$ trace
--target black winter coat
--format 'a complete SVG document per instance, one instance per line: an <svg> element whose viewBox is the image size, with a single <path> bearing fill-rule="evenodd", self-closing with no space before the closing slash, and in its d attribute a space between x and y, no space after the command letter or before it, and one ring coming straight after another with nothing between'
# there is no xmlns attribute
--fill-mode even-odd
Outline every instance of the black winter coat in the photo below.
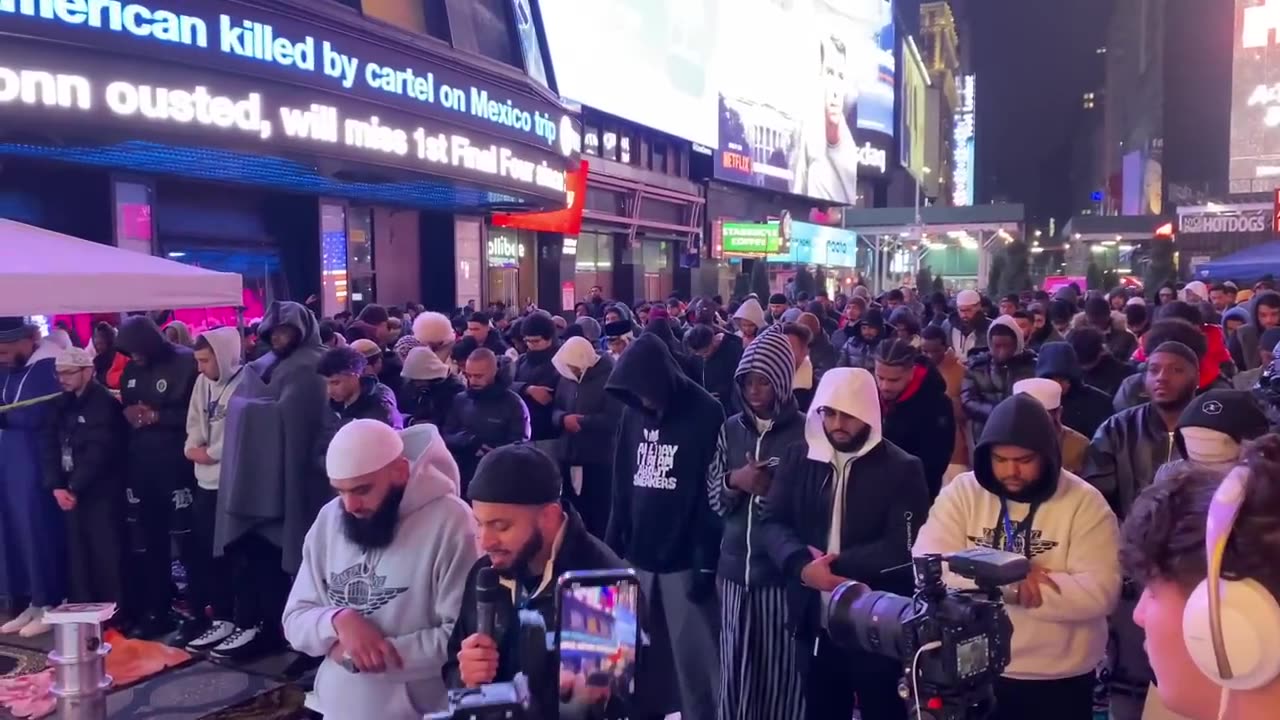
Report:
<svg viewBox="0 0 1280 720"><path fill-rule="evenodd" d="M479 391L469 389L455 396L441 432L447 446L458 464L463 486L463 496L479 461L482 445L491 448L530 440L530 422L528 410L520 396L510 389L510 381L506 373L499 371L493 384Z"/></svg>
<svg viewBox="0 0 1280 720"><path fill-rule="evenodd" d="M921 462L887 441L882 441L864 455L853 461L846 488L840 543L841 551L831 567L835 575L858 580L875 589L911 596L914 589L911 548L919 529L925 522L930 504ZM801 571L813 558L808 548L826 549L833 505L833 466L808 459L808 443L794 443L784 456L776 475L786 481L773 483L760 515L769 557L782 569L787 583L789 625L802 638L798 645L805 654L813 645L803 640L812 638L820 624L820 593L801 585Z"/></svg>
<svg viewBox="0 0 1280 720"><path fill-rule="evenodd" d="M346 405L330 400L330 407L338 417L338 426L358 419L369 419L376 420L397 429L403 428L403 419L398 409L394 394L374 376L361 376L360 381L360 394L351 404Z"/></svg>
<svg viewBox="0 0 1280 720"><path fill-rule="evenodd" d="M742 410L735 379L735 374L744 350L742 339L732 333L720 332L717 336L717 345L715 350L703 360L703 387L719 401L727 416Z"/></svg>
<svg viewBox="0 0 1280 720"><path fill-rule="evenodd" d="M192 350L167 341L153 323L142 317L133 317L123 324L117 338L118 348L132 355L142 354L148 362L145 366L133 359L127 364L121 376L121 401L124 408L140 403L157 412L157 421L153 424L130 431L128 444L129 484L135 489L161 487L165 489L187 487L194 484L193 464L185 457L186 425L188 409L198 372Z"/></svg>
<svg viewBox="0 0 1280 720"><path fill-rule="evenodd" d="M1141 490L1151 483L1161 465L1183 458L1174 439L1174 430L1165 426L1161 417L1150 404L1144 404L1115 414L1100 427L1092 440L1083 477L1104 495L1122 522Z"/></svg>
<svg viewBox="0 0 1280 720"><path fill-rule="evenodd" d="M1072 382L1071 390L1064 394L1062 400L1062 420L1064 425L1078 432L1086 438L1091 438L1100 426L1114 414L1111 397L1101 390L1077 380Z"/></svg>
<svg viewBox="0 0 1280 720"><path fill-rule="evenodd" d="M93 380L79 397L68 392L53 401L54 411L46 415L48 423L43 432L42 454L44 483L48 490L67 489L76 495L78 501L102 499L124 503L124 459L129 430L121 405L102 384ZM70 463L70 467L64 466L64 452Z"/></svg>
<svg viewBox="0 0 1280 720"><path fill-rule="evenodd" d="M1098 363L1093 368L1085 369L1082 376L1084 383L1099 389L1111 397L1118 393L1124 380L1137 372L1136 368L1128 362L1117 359L1104 353Z"/></svg>
<svg viewBox="0 0 1280 720"><path fill-rule="evenodd" d="M528 394L526 389L531 386L539 386L549 388L554 394L561 378L551 361L559 347L559 343L555 342L546 350L524 353L516 362L514 378L511 389L519 395L528 409L532 434L531 439L535 441L552 439L559 434L552 421L553 403L541 405Z"/></svg>
<svg viewBox="0 0 1280 720"><path fill-rule="evenodd" d="M962 383L961 396L962 407L970 424L970 442L976 445L980 440L987 419L997 405L1012 394L1013 385L1020 380L1036 377L1036 354L1030 350L1016 354L1003 366L994 363L989 352L982 352L971 357Z"/></svg>
<svg viewBox="0 0 1280 720"><path fill-rule="evenodd" d="M398 396L398 405L404 415L406 426L415 424L430 423L439 427L443 425L453 402L454 397L465 390L464 383L453 375L441 379L426 381L405 381Z"/></svg>
<svg viewBox="0 0 1280 720"><path fill-rule="evenodd" d="M610 465L613 460L613 448L622 406L618 400L606 392L605 387L614 367L613 360L605 354L586 372L578 383L558 375L559 383L556 389L552 412L552 425L561 436L564 461L570 466L593 465ZM571 433L564 429L564 416L572 414L582 415L580 433Z"/></svg>
<svg viewBox="0 0 1280 720"><path fill-rule="evenodd" d="M954 449L955 439L955 417L945 381L937 369L921 358L916 367L925 373L919 386L913 391L910 385L897 402L884 410L882 435L908 454L918 458L922 463L930 499L936 498L941 488L942 480Z"/></svg>

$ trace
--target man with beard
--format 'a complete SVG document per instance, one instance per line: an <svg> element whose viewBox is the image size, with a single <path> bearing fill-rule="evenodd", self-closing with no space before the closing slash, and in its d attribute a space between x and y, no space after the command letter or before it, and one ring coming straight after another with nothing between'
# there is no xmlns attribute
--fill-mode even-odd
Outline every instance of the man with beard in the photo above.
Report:
<svg viewBox="0 0 1280 720"><path fill-rule="evenodd" d="M530 440L530 413L522 398L510 389L510 376L505 372L499 372L499 359L487 348L477 348L465 361L464 373L468 390L455 396L441 431L445 442L458 464L464 495L480 460L484 455L501 446Z"/></svg>
<svg viewBox="0 0 1280 720"><path fill-rule="evenodd" d="M65 595L64 526L59 507L43 482L41 460L42 434L55 409L53 402L61 393L54 363L59 349L49 341L41 341L38 328L19 317L0 318L0 408L21 403L33 404L0 413L0 539L0 597L7 598L18 612L22 600L31 602L19 615L0 627L0 634L18 633L29 638L49 631L42 617L48 608L61 604Z"/></svg>
<svg viewBox="0 0 1280 720"><path fill-rule="evenodd" d="M837 368L824 375L806 419L805 442L794 443L779 463L761 511L761 530L770 559L780 568L787 584L788 629L795 634L800 673L805 674L807 717L816 720L853 717L855 694L863 717L878 720L905 720L907 710L897 691L902 665L877 655L836 646L822 625L828 594L847 579L857 579L877 590L912 595L911 548L920 525L928 513L929 495L920 461L883 439L879 399L873 375L863 369Z"/></svg>
<svg viewBox="0 0 1280 720"><path fill-rule="evenodd" d="M785 294L780 293L774 293L769 297L768 310L765 320L766 325L772 325L782 321L782 317L790 307Z"/></svg>
<svg viewBox="0 0 1280 720"><path fill-rule="evenodd" d="M715 451L717 434L725 418L718 402L684 374L665 341L647 331L622 355L605 388L624 404L613 458L613 506L605 540L612 549L635 566L641 579L641 591L650 604L653 662L675 673L680 689L679 703L655 710L681 711L691 718L712 718L716 713L717 669L715 575L722 533L720 518L711 508L706 491L706 475ZM655 702L671 701L663 693L653 692Z"/></svg>
<svg viewBox="0 0 1280 720"><path fill-rule="evenodd" d="M589 316L600 321L604 318L607 304L603 296L603 289L599 286L592 286L589 291L587 302Z"/></svg>
<svg viewBox="0 0 1280 720"><path fill-rule="evenodd" d="M425 448L417 458L406 457L406 441L393 429L378 421L361 419L351 422L336 433L326 454L326 470L337 497L323 507L306 537L301 565L283 614L285 636L295 650L324 660L314 682L318 709L328 717L416 720L426 713L444 709L448 700L440 672L449 657L445 649L456 622L469 570L477 558L471 509L457 496L457 469L434 428L422 425L405 433L425 433Z"/></svg>
<svg viewBox="0 0 1280 720"><path fill-rule="evenodd" d="M779 568L768 557L760 524L761 508L783 454L793 444L803 439L804 421L791 392L794 363L792 348L783 333L768 331L745 351L735 375L746 410L727 419L720 431L716 453L706 478L711 507L724 518L725 525L717 576L721 596L720 619L721 648L718 717L727 720L748 717L801 720L804 716L803 685L793 663L786 662L786 655L797 652L786 622L786 584ZM770 654L762 653L760 648L771 648Z"/></svg>
<svg viewBox="0 0 1280 720"><path fill-rule="evenodd" d="M849 332L849 338L841 349L837 366L860 368L868 371L872 369L878 346L885 337L886 329L882 311L877 307L872 307L863 315L861 320L854 324Z"/></svg>
<svg viewBox="0 0 1280 720"><path fill-rule="evenodd" d="M268 308L258 328L272 351L245 366L238 389L228 400L219 483L219 514L215 529L214 552L245 559L240 570L247 580L237 584L235 625L240 629L215 649L218 656L231 659L248 659L279 647L284 643L279 621L289 592L289 576L299 573L304 538L321 507L332 498L332 491L321 469L328 437L334 428L324 380L316 371L324 352L315 315L297 302L274 302Z"/></svg>
<svg viewBox="0 0 1280 720"><path fill-rule="evenodd" d="M476 561L461 584L462 596L455 612L457 618L448 641L447 659L442 676L450 688L476 688L489 683L510 681L520 672L518 608L539 612L548 628L558 627L556 581L564 572L624 568L625 564L605 544L588 533L576 511L561 502L561 475L553 459L529 444L497 448L482 460L467 493L474 510L478 543L484 554ZM476 577L482 568L492 568L500 575L505 592L501 593L494 622L495 636L480 633L476 593ZM557 717L557 707L564 715L582 700L571 694L566 702L557 683L529 688L539 717ZM553 659L541 677L558 678L558 670Z"/></svg>
<svg viewBox="0 0 1280 720"><path fill-rule="evenodd" d="M198 372L192 349L169 342L148 316L134 316L123 322L118 335L118 348L132 358L122 376L121 400L131 429L127 451L130 521L135 523L135 552L140 555L129 564L136 575L126 588L134 594L126 602L140 623L138 632L145 637L159 636L172 630L171 548L177 535L179 555L184 557L191 552L186 542L190 529L195 479L193 464L185 455L187 413Z"/></svg>
<svg viewBox="0 0 1280 720"><path fill-rule="evenodd" d="M1023 555L1030 561L1031 571L1022 582L1002 588L1013 629L1010 664L995 684L996 711L992 720L1091 720L1095 667L1105 654L1108 614L1115 604L1121 585L1117 521L1098 491L1060 465L1060 451L1051 418L1037 398L1018 393L1000 403L992 413L974 453L974 471L956 477L936 500L913 548L913 555L954 553L975 548L990 548ZM944 579L949 587L972 590L973 582L948 573Z"/></svg>
<svg viewBox="0 0 1280 720"><path fill-rule="evenodd" d="M965 290L956 295L956 311L943 324L943 329L946 334L951 348L960 361L967 364L970 352L976 349L985 349L987 345L987 332L991 322L982 310L982 297L977 291Z"/></svg>
<svg viewBox="0 0 1280 720"><path fill-rule="evenodd" d="M531 429L531 440L536 442L552 440L559 435L558 429L553 426L552 414L555 391L560 377L551 361L560 347L557 331L551 317L544 312L538 311L524 318L522 325L522 335L527 349L516 362L514 380L510 388L520 396L528 409Z"/></svg>
<svg viewBox="0 0 1280 720"><path fill-rule="evenodd" d="M931 499L937 496L952 455L955 436L955 420L945 381L938 370L906 340L898 338L881 344L874 371L880 398L884 437L907 453L921 460Z"/></svg>
<svg viewBox="0 0 1280 720"><path fill-rule="evenodd" d="M969 436L974 443L982 435L983 425L995 406L1013 393L1013 384L1020 380L1035 377L1036 359L1035 353L1026 349L1022 334L1010 316L1002 316L993 321L988 329L987 350L971 357L962 387L962 406L970 423Z"/></svg>
<svg viewBox="0 0 1280 720"><path fill-rule="evenodd" d="M1139 493L1151 483L1162 464L1182 459L1181 450L1175 441L1175 432L1180 416L1195 397L1198 382L1199 360L1195 351L1180 342L1167 341L1154 348L1148 359L1143 378L1151 401L1115 414L1099 428L1092 441L1084 477L1105 496L1122 522ZM1117 720L1132 720L1140 717L1147 689L1153 678L1142 644L1142 633L1133 623L1132 614L1142 589L1130 580L1125 584L1119 605L1112 619L1115 647L1110 655L1114 666L1111 673L1112 715Z"/></svg>

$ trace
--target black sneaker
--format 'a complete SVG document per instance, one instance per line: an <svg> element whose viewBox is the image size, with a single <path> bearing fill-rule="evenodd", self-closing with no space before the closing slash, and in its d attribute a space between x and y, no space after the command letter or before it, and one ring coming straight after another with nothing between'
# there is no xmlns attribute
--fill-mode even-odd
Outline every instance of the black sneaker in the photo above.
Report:
<svg viewBox="0 0 1280 720"><path fill-rule="evenodd" d="M261 627L239 628L223 642L210 651L214 657L237 662L246 662L254 660L277 651L284 647L283 642L264 632Z"/></svg>
<svg viewBox="0 0 1280 720"><path fill-rule="evenodd" d="M185 645L186 649L197 652L209 651L223 643L239 629L233 623L221 620L216 620L208 625L204 633L188 641Z"/></svg>
<svg viewBox="0 0 1280 720"><path fill-rule="evenodd" d="M183 648L196 639L200 637L206 633L210 626L209 620L202 618L191 618L183 620L180 624L178 631L172 641L172 647Z"/></svg>

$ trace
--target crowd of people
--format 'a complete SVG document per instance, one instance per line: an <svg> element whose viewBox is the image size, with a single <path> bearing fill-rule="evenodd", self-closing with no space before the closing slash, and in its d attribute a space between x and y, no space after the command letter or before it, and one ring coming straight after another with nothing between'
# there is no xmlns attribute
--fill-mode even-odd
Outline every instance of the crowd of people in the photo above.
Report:
<svg viewBox="0 0 1280 720"><path fill-rule="evenodd" d="M640 581L646 640L625 715L729 720L906 719L897 661L834 643L825 626L829 595L847 580L911 596L913 556L985 547L1026 555L1032 572L1003 591L1013 627L1012 661L995 689L1000 720L1085 720L1104 702L1116 720L1135 720L1162 697L1184 709L1201 695L1159 685L1145 646L1160 601L1152 588L1193 586L1206 575L1203 556L1182 562L1198 519L1169 517L1202 500L1209 479L1252 468L1247 509L1261 513L1280 462L1271 397L1280 327L1280 297L1269 278L1246 290L1226 284L1082 293L1076 287L991 298L973 290L920 296L906 286L875 297L863 286L832 299L825 294L625 303L606 301L598 287L565 318L533 307L429 312L415 305L321 318L300 303L276 302L249 328L191 329L140 315L97 327L85 346L16 318L0 318L0 592L17 614L0 633L42 634L45 611L63 601L119 603L119 628L236 662L286 648L323 660L315 680L316 705L327 716L408 718L445 707L447 690L509 680L520 670L517 610L536 611L555 627L555 578L568 571L632 567ZM531 689L537 705L571 717L616 717L625 688L601 688L598 667ZM476 576L491 566L507 588L496 631L476 615ZM1229 566L1277 591L1248 550L1228 549ZM1255 537L1276 522L1252 517Z"/></svg>

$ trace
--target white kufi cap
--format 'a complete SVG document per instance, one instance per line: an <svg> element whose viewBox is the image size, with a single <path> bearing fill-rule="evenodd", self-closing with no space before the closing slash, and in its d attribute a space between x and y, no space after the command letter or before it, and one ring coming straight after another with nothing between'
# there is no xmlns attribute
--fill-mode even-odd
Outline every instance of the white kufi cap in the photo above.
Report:
<svg viewBox="0 0 1280 720"><path fill-rule="evenodd" d="M957 307L967 307L976 306L981 304L981 295L977 292L973 290L964 290L959 293L956 298Z"/></svg>
<svg viewBox="0 0 1280 720"><path fill-rule="evenodd" d="M329 445L326 455L326 471L330 480L347 480L371 474L384 468L403 455L404 445L398 432L388 425L379 421L367 419L357 419L343 426L335 435Z"/></svg>
<svg viewBox="0 0 1280 720"><path fill-rule="evenodd" d="M1014 394L1026 393L1041 403L1047 411L1052 411L1061 407L1061 401L1062 389L1058 382L1044 378L1031 378L1015 382L1013 389Z"/></svg>

